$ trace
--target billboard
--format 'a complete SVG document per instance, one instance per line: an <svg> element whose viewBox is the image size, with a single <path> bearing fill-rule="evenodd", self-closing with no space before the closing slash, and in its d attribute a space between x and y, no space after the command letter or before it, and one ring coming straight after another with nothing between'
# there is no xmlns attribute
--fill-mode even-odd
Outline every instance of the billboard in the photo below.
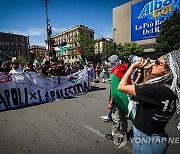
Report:
<svg viewBox="0 0 180 154"><path fill-rule="evenodd" d="M160 30L162 22L164 21L172 15L173 11L177 9L179 12L180 8L180 0L144 0L131 6L131 41L145 40L146 39L155 38Z"/></svg>

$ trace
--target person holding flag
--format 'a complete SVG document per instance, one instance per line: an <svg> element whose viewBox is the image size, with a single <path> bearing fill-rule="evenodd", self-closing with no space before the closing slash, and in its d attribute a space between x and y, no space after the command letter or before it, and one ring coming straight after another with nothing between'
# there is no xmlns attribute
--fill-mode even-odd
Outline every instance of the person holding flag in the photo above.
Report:
<svg viewBox="0 0 180 154"><path fill-rule="evenodd" d="M86 64L86 63L83 56L82 55L79 47L77 47L77 56L79 60L79 61L84 67Z"/></svg>
<svg viewBox="0 0 180 154"><path fill-rule="evenodd" d="M128 69L128 65L125 63L119 63L120 60L119 59L117 55L113 55L113 57L110 57L108 60L112 61L111 59L112 59L116 58L113 61L117 62L117 65L114 66L111 71L111 86L110 90L111 96L110 101L108 105L108 108L111 109L112 115L113 126L112 131L110 134L105 134L105 137L109 140L114 142L116 146L119 146L124 139L125 138L127 138L127 130L128 124L127 119L128 119L126 115L128 114L128 96L124 93L118 90L118 86L121 80L121 79ZM130 116L131 120L133 120L134 119L131 113ZM127 139L126 140L127 142Z"/></svg>

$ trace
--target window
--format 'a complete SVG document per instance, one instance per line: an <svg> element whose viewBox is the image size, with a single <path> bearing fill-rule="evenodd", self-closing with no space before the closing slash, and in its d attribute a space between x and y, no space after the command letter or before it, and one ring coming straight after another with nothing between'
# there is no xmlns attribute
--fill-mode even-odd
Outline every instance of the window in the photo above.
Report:
<svg viewBox="0 0 180 154"><path fill-rule="evenodd" d="M8 46L6 44L4 47L5 50L8 50Z"/></svg>
<svg viewBox="0 0 180 154"><path fill-rule="evenodd" d="M14 50L18 49L16 48L16 44L13 45L13 50Z"/></svg>
<svg viewBox="0 0 180 154"><path fill-rule="evenodd" d="M77 42L75 42L75 47L77 47Z"/></svg>

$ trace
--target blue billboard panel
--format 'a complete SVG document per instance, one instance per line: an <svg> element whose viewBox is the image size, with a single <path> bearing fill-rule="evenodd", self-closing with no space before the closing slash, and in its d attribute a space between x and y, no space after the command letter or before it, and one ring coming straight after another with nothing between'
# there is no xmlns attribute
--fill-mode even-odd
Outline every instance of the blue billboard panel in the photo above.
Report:
<svg viewBox="0 0 180 154"><path fill-rule="evenodd" d="M164 21L172 15L173 11L177 9L179 12L180 8L180 0L145 0L131 6L131 41L143 40L153 38L155 38L160 30L161 25L163 21Z"/></svg>

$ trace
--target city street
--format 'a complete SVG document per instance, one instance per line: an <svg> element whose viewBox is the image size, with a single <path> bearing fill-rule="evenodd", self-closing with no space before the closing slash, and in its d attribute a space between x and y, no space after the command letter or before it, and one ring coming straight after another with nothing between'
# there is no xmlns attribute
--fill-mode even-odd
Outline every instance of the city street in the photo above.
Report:
<svg viewBox="0 0 180 154"><path fill-rule="evenodd" d="M110 83L92 83L93 91L91 92L68 99L56 101L55 102L38 105L20 109L13 110L2 112L0 112L0 130L1 134L0 143L0 150L2 154L26 154L24 153L50 154L54 153L61 154L70 153L79 154L117 154L124 153L128 154L132 153L132 145L129 141L123 148L116 148L114 144L106 139L105 140L104 134L110 132L112 128L112 123L106 123L100 118L108 113L107 105L109 97L109 93ZM167 131L169 132L169 136L176 137L180 137L180 132L176 131L174 119L172 119L167 127ZM170 145L167 152L168 154L172 153L174 154L180 153L180 147L178 143ZM131 125L130 121L129 123L130 127Z"/></svg>

